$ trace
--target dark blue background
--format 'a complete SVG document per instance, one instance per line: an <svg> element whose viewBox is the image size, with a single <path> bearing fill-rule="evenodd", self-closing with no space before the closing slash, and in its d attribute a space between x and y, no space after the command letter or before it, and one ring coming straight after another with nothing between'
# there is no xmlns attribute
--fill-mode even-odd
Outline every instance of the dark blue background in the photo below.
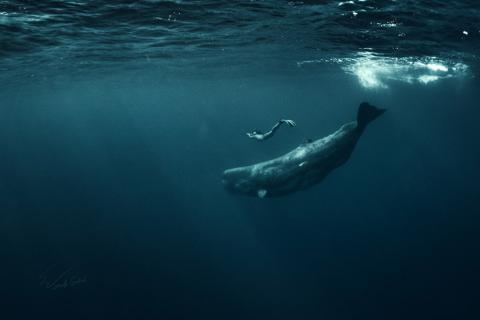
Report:
<svg viewBox="0 0 480 320"><path fill-rule="evenodd" d="M332 71L321 76L292 75L256 77L183 77L166 79L135 75L88 81L37 82L0 91L0 230L2 319L390 319L478 319L479 275L479 137L478 83L473 79L448 80L426 86L391 83L389 89L365 90L353 78ZM221 187L221 172L226 168L261 161L286 152L306 139L322 137L355 118L357 106L363 99L389 110L366 130L350 160L319 185L288 197L262 200L228 195ZM87 277L87 283L54 291L41 285L40 277L51 265L57 274L70 267L76 275ZM299 125L295 129L282 128L274 139L259 144L246 138L246 130L266 128L283 116L294 119Z"/></svg>

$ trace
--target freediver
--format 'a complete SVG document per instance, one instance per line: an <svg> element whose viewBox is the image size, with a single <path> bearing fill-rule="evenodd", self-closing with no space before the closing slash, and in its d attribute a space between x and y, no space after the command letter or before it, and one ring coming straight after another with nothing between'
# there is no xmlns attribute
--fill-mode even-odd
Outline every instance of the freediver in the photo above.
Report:
<svg viewBox="0 0 480 320"><path fill-rule="evenodd" d="M272 137L277 129L284 123L290 126L291 127L295 127L296 123L292 120L284 119L280 119L268 132L264 133L259 130L254 130L251 132L247 132L246 134L249 138L254 139L260 141L266 140Z"/></svg>

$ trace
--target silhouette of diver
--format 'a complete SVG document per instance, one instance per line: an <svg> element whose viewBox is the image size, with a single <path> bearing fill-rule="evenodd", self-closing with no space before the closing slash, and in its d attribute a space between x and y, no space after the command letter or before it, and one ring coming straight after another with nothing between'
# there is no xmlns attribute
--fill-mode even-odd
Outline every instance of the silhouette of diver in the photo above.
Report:
<svg viewBox="0 0 480 320"><path fill-rule="evenodd" d="M284 123L288 124L291 128L296 126L296 124L293 120L281 119L267 132L265 133L259 130L255 130L251 132L246 133L249 138L261 141L271 138L274 134L277 129Z"/></svg>

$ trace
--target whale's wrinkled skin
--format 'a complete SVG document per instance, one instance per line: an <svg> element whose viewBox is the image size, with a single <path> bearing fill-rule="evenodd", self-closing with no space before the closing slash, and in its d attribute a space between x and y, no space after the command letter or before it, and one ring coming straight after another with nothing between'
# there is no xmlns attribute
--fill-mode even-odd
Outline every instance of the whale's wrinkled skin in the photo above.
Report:
<svg viewBox="0 0 480 320"><path fill-rule="evenodd" d="M348 123L330 135L312 142L303 144L284 155L274 159L252 165L224 170L222 184L231 193L260 197L260 198L286 195L307 188L320 182L334 169L345 163L349 158L357 142L368 123L383 113L385 109L380 109L366 103L362 103L359 108L356 121Z"/></svg>

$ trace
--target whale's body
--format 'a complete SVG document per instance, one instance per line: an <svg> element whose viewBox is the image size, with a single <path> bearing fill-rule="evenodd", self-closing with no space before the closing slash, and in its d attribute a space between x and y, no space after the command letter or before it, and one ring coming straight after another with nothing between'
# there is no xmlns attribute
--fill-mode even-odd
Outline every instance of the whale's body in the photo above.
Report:
<svg viewBox="0 0 480 320"><path fill-rule="evenodd" d="M232 193L262 197L270 197L286 195L309 187L320 182L334 169L342 165L348 160L367 124L386 111L362 102L357 115L357 120L346 124L332 134L312 142L303 144L286 154L274 159L252 165L225 170L223 174L223 186Z"/></svg>

